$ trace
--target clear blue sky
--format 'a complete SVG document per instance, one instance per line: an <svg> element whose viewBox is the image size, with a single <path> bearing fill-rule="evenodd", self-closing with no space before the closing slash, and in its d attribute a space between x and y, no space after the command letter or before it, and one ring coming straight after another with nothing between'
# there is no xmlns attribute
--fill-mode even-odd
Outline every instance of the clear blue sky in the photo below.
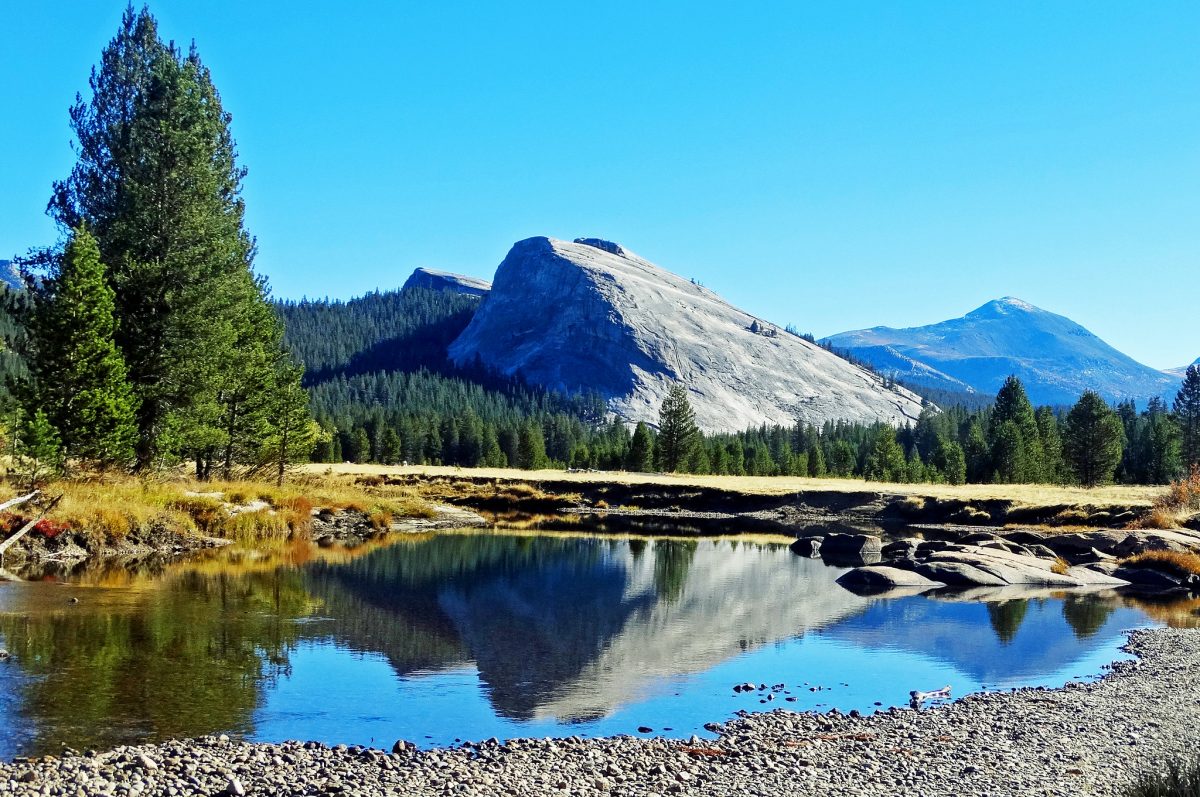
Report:
<svg viewBox="0 0 1200 797"><path fill-rule="evenodd" d="M807 3L336 3L161 0L151 5L167 37L198 44L230 111L247 177L248 225L260 244L259 266L279 296L349 296L399 285L418 264L489 277L513 241L534 235L610 237L678 274L698 279L753 313L821 335L875 324L917 325L959 315L992 298L1011 294L1072 317L1143 362L1159 367L1182 365L1200 355L1200 2ZM56 232L43 213L51 182L70 171L68 106L118 24L124 2L0 0L4 43L0 50L0 258L55 239Z"/></svg>

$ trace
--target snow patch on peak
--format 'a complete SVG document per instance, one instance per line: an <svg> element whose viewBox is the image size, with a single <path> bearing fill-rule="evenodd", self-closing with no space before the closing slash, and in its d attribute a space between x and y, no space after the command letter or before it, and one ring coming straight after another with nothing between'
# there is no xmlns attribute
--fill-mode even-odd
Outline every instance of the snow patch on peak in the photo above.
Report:
<svg viewBox="0 0 1200 797"><path fill-rule="evenodd" d="M967 314L966 318L975 318L1005 316L1015 313L1043 313L1044 311L1028 302L1012 296L1008 296L990 301Z"/></svg>

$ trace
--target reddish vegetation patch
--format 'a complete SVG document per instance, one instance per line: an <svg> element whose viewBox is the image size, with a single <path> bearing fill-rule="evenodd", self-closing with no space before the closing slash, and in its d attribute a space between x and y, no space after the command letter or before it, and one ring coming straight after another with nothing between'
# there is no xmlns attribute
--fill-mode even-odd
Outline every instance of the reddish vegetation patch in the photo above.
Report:
<svg viewBox="0 0 1200 797"><path fill-rule="evenodd" d="M48 539L56 537L65 532L70 530L69 526L47 519L41 519L32 527L30 534L38 534ZM5 536L16 532L29 522L30 518L11 513L2 513L0 517L0 528Z"/></svg>
<svg viewBox="0 0 1200 797"><path fill-rule="evenodd" d="M48 539L52 539L69 530L68 525L60 524L48 519L42 519L37 522L31 531L34 533L40 534Z"/></svg>

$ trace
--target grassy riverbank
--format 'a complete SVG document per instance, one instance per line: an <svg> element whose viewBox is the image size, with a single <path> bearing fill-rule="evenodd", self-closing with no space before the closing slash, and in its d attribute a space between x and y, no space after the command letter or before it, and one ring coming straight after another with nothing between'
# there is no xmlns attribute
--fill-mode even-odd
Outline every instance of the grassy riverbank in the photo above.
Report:
<svg viewBox="0 0 1200 797"><path fill-rule="evenodd" d="M1092 489L1044 484L1026 485L973 484L963 485L933 484L902 484L831 478L819 479L783 476L765 477L613 472L575 472L559 470L528 471L515 469L485 468L470 469L444 466L394 466L342 463L308 465L305 470L311 474L395 476L416 475L427 477L471 478L530 483L547 482L576 483L582 485L611 484L677 486L716 489L753 495L773 496L809 492L840 492L848 494L877 494L984 501L1007 500L1029 505L1149 506L1164 492L1162 487L1131 485L1111 485Z"/></svg>
<svg viewBox="0 0 1200 797"><path fill-rule="evenodd" d="M186 479L140 479L117 477L95 480L64 480L46 487L43 495L62 498L30 534L48 541L67 534L99 546L118 544L132 536L163 535L181 539L206 537L245 541L284 539L308 534L315 520L350 515L383 532L397 519L433 517L433 507L406 488L383 485L368 488L347 477L305 477L281 487L271 483L254 481L202 482ZM0 523L6 531L14 531L41 510L31 504L0 514ZM15 495L15 489L7 485L0 489L0 500Z"/></svg>

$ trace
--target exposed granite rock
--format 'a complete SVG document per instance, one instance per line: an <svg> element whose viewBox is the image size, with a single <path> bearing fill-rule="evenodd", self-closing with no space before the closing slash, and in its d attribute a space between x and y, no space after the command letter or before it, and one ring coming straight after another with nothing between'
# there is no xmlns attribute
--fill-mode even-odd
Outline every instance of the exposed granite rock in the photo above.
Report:
<svg viewBox="0 0 1200 797"><path fill-rule="evenodd" d="M484 296L491 290L491 283L478 278L420 267L412 273L402 288L416 287L431 290L446 291L475 296Z"/></svg>
<svg viewBox="0 0 1200 797"><path fill-rule="evenodd" d="M870 594L888 592L900 588L932 589L946 586L944 583L932 580L912 571L884 565L875 565L856 568L841 576L836 583L854 592L861 594Z"/></svg>
<svg viewBox="0 0 1200 797"><path fill-rule="evenodd" d="M673 383L686 384L699 426L708 431L733 431L763 424L821 423L834 419L901 424L917 418L922 401L906 389L886 386L880 377L830 354L822 348L733 307L712 291L657 267L616 244L595 239L568 242L540 237L517 242L496 271L494 286L465 332L450 346L450 356L459 363L482 362L507 374L519 374L530 382L569 392L592 389L604 397L610 410L624 421L657 423L661 403Z"/></svg>

